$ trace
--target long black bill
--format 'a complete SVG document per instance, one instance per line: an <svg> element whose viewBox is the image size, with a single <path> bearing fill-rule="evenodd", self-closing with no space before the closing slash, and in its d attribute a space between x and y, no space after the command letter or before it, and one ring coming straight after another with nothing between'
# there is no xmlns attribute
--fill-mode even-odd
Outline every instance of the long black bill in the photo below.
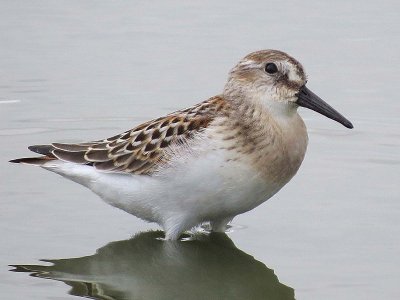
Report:
<svg viewBox="0 0 400 300"><path fill-rule="evenodd" d="M351 129L353 127L352 123L324 101L311 91L305 86L303 86L297 95L299 99L295 102L300 106L305 107L315 111L323 115L340 123L346 127Z"/></svg>

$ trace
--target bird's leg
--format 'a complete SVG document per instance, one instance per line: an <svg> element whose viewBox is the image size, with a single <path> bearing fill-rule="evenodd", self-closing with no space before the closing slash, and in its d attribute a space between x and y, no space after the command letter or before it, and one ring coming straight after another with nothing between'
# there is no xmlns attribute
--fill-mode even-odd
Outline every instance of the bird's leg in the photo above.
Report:
<svg viewBox="0 0 400 300"><path fill-rule="evenodd" d="M165 232L165 240L177 240L182 234L184 232L191 229L199 223L198 221L193 219L194 218L168 218L164 224L163 223L163 228Z"/></svg>
<svg viewBox="0 0 400 300"><path fill-rule="evenodd" d="M229 218L218 219L210 221L211 228L213 232L225 232L227 228L227 224L234 218L232 217L227 217Z"/></svg>

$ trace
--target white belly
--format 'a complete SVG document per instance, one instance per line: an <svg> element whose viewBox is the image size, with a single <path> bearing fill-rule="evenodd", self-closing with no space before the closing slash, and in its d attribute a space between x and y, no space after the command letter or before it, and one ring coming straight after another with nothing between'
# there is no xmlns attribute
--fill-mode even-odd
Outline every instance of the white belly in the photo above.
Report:
<svg viewBox="0 0 400 300"><path fill-rule="evenodd" d="M172 167L167 168L152 176L109 173L100 172L90 166L80 165L58 161L50 162L43 167L48 169L83 185L90 189L108 203L138 217L151 222L157 222L167 230L175 232L188 229L200 223L207 221L217 221L223 219L231 219L235 216L252 209L268 199L279 190L282 186L270 185L261 178L253 168L243 163L231 161L227 163L223 150L209 152L199 157L186 159L183 163L177 163Z"/></svg>

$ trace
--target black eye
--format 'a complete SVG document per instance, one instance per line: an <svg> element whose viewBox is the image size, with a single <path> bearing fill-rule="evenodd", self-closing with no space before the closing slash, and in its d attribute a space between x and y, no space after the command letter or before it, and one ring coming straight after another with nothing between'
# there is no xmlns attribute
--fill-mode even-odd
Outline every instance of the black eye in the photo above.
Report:
<svg viewBox="0 0 400 300"><path fill-rule="evenodd" d="M278 70L277 66L275 65L277 64L271 63L267 63L265 67L265 71L270 74L273 74L277 72Z"/></svg>

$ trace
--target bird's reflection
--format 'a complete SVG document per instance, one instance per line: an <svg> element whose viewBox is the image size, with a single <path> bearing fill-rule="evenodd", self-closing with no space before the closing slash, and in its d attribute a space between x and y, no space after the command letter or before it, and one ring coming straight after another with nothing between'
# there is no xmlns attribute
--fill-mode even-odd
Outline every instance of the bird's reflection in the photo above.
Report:
<svg viewBox="0 0 400 300"><path fill-rule="evenodd" d="M122 241L112 242L97 250L96 254L86 257L51 260L42 260L53 265L13 265L13 271L22 272L28 272L37 277L62 281L72 287L69 293L73 295L98 299L251 299L294 299L294 290L280 283L273 271L257 260L235 247L232 241L224 234L213 233L208 235L200 235L188 241L182 242L163 241L159 239L164 235L161 231L141 233L131 239Z"/></svg>

